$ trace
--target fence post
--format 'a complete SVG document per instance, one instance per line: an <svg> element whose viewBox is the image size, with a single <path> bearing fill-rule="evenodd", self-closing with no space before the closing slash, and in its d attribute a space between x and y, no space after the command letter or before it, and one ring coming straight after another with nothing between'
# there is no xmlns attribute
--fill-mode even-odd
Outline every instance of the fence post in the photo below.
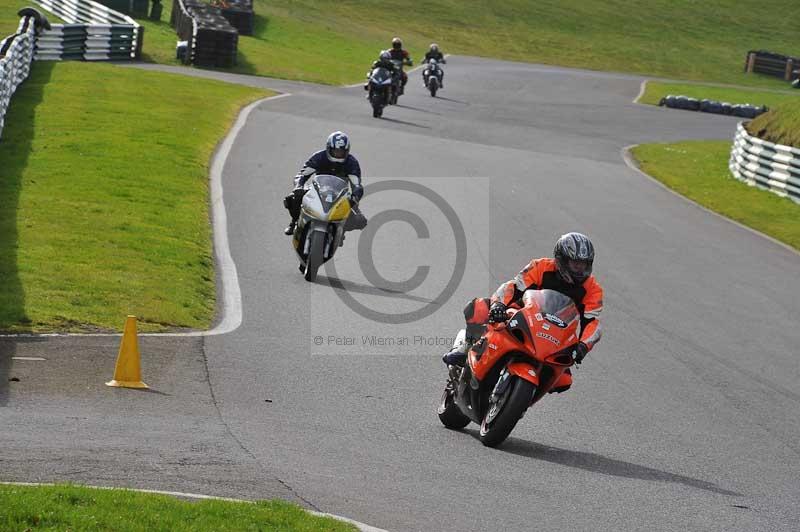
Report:
<svg viewBox="0 0 800 532"><path fill-rule="evenodd" d="M748 73L752 73L753 71L756 55L754 52L749 52L748 54L746 66L746 72Z"/></svg>
<svg viewBox="0 0 800 532"><path fill-rule="evenodd" d="M138 60L141 56L143 45L144 30L145 30L144 26L139 25L133 30L136 34L137 41L136 46L134 53L134 58Z"/></svg>
<svg viewBox="0 0 800 532"><path fill-rule="evenodd" d="M793 59L789 58L786 63L784 78L785 80L790 81L791 81L793 69Z"/></svg>

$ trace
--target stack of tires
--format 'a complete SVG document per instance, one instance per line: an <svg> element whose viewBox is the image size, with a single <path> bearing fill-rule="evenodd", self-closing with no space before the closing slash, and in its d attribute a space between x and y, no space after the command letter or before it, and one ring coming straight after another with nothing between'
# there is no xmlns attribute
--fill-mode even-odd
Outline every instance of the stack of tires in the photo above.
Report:
<svg viewBox="0 0 800 532"><path fill-rule="evenodd" d="M174 0L171 23L183 41L187 41L189 50L185 53L184 62L200 66L217 67L231 67L237 64L238 32L222 14L220 9L198 0Z"/></svg>
<svg viewBox="0 0 800 532"><path fill-rule="evenodd" d="M735 116L746 118L754 118L768 110L767 106L756 106L749 104L733 104L706 99L700 100L681 95L668 95L660 100L659 105L679 109L704 112L708 113Z"/></svg>
<svg viewBox="0 0 800 532"><path fill-rule="evenodd" d="M240 35L252 35L254 28L254 13L252 0L225 0L220 4L221 13L228 21L237 30Z"/></svg>

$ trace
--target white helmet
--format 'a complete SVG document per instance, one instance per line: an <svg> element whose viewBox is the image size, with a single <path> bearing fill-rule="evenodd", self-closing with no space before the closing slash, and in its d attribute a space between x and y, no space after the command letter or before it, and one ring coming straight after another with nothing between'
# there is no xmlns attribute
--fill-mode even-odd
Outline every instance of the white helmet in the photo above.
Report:
<svg viewBox="0 0 800 532"><path fill-rule="evenodd" d="M350 149L350 142L348 136L339 130L330 134L326 143L326 153L328 158L331 162L342 163L347 159Z"/></svg>

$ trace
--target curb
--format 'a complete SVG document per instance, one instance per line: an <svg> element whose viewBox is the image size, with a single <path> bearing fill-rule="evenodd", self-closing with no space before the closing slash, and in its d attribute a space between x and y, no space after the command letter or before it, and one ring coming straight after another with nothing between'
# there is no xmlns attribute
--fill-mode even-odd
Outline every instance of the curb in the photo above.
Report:
<svg viewBox="0 0 800 532"><path fill-rule="evenodd" d="M796 255L800 256L800 251L768 235L710 209L670 188L660 181L641 170L631 154L631 150L640 144L633 144L622 148L621 153L624 163L632 170L645 177L665 190L708 213L713 215L763 238L775 244Z"/></svg>

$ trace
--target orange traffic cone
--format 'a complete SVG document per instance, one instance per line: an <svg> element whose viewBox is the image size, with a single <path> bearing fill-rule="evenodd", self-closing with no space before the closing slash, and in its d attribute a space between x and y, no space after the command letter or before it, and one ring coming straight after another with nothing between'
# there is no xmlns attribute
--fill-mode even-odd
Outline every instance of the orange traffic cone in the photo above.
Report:
<svg viewBox="0 0 800 532"><path fill-rule="evenodd" d="M141 381L140 356L138 345L137 333L135 316L128 316L125 323L124 330L114 373L113 380L106 383L107 386L145 389L149 387Z"/></svg>

